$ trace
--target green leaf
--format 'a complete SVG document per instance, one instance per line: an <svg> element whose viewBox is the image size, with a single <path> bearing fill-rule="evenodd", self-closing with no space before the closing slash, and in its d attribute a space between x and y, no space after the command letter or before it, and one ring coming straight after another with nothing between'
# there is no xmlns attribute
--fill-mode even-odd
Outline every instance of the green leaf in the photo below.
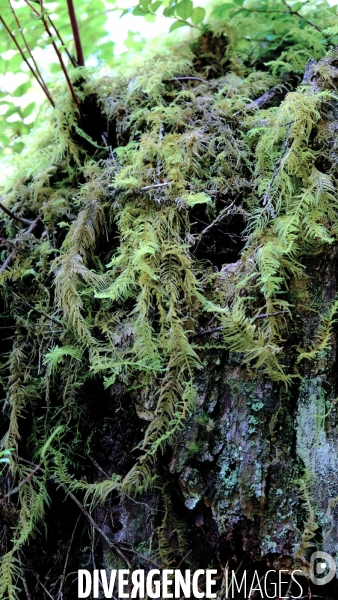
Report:
<svg viewBox="0 0 338 600"><path fill-rule="evenodd" d="M29 104L23 109L22 114L23 118L29 117L28 116L32 113L36 106L36 103L34 102L32 102Z"/></svg>
<svg viewBox="0 0 338 600"><path fill-rule="evenodd" d="M143 9L140 5L138 5L133 9L132 14L135 16L143 16L147 14L147 9Z"/></svg>
<svg viewBox="0 0 338 600"><path fill-rule="evenodd" d="M181 0L176 6L176 11L175 11L177 16L184 20L187 20L191 15L193 11L193 4L192 0Z"/></svg>
<svg viewBox="0 0 338 600"><path fill-rule="evenodd" d="M166 17L170 17L175 15L175 6L171 6L169 7L165 7L163 11L163 15Z"/></svg>
<svg viewBox="0 0 338 600"><path fill-rule="evenodd" d="M200 24L203 20L205 16L206 12L204 8L202 7L197 7L195 8L194 8L192 13L191 15L191 19L192 23L196 25Z"/></svg>
<svg viewBox="0 0 338 600"><path fill-rule="evenodd" d="M20 85L14 90L13 95L15 97L20 97L24 95L31 87L31 82L29 81L26 82Z"/></svg>
<svg viewBox="0 0 338 600"><path fill-rule="evenodd" d="M169 30L169 32L171 32L181 27L185 26L189 26L189 24L181 21L175 21L171 26Z"/></svg>
<svg viewBox="0 0 338 600"><path fill-rule="evenodd" d="M294 12L299 11L300 8L302 8L304 3L302 2L296 2L295 4L291 4L289 5L290 7Z"/></svg>
<svg viewBox="0 0 338 600"><path fill-rule="evenodd" d="M162 1L161 0L157 0L149 5L149 10L154 13L156 13L156 12L161 5L162 5Z"/></svg>
<svg viewBox="0 0 338 600"><path fill-rule="evenodd" d="M215 8L212 12L212 16L218 17L219 18L223 18L228 14L229 10L234 8L234 5L229 3L225 3L227 4L223 4Z"/></svg>
<svg viewBox="0 0 338 600"><path fill-rule="evenodd" d="M233 0L235 5L238 6L242 7L244 3L244 0Z"/></svg>

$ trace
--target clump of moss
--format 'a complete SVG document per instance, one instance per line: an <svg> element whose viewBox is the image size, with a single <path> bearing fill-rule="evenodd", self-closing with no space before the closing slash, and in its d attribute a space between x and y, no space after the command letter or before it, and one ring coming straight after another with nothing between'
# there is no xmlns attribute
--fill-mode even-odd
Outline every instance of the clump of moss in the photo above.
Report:
<svg viewBox="0 0 338 600"><path fill-rule="evenodd" d="M254 1L249 11L239 11L202 39L198 50L183 45L169 57L157 57L127 82L122 77L94 79L82 70L78 93L82 106L100 116L97 130L80 116L67 91L60 88L55 112L50 110L28 142L4 201L15 216L32 222L26 231L19 220L3 215L2 227L6 240L0 279L6 334L1 383L6 396L3 446L15 448L10 469L11 478L28 481L18 491L21 510L12 546L3 558L0 590L15 597L14 580L18 572L17 554L45 517L48 477L68 491L83 491L85 504L103 502L113 493L128 494L147 491L158 478L155 458L174 438L194 408L197 394L195 379L209 336L216 334L217 345L237 353L272 380L286 387L297 375L283 359L283 338L290 311L288 280L305 276L301 260L336 239L338 222L334 192L337 177L331 152L335 145L329 123L333 107L336 53L333 49L318 64L310 63L311 75L300 84L309 56L324 57L327 38L319 30L334 23L333 12L320 13L316 27L292 14L282 23L266 12L263 20ZM134 465L121 473L116 470L100 482L82 478L95 412L91 398L98 391L118 410L118 401L130 402L130 414L135 415L133 395L142 386L147 386L147 427L140 426ZM313 348L299 353L299 360L310 359L328 346L338 304L332 303L320 324ZM36 462L41 466L37 477L26 478ZM318 163L319 152L328 165L324 171ZM202 428L208 424L204 414L197 421ZM187 451L196 455L198 443ZM255 43L261 34L266 42Z"/></svg>

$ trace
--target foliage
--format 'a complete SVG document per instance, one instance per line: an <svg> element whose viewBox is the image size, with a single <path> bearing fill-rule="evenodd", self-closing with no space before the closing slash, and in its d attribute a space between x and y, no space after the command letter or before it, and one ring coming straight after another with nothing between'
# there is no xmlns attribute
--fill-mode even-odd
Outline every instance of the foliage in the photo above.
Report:
<svg viewBox="0 0 338 600"><path fill-rule="evenodd" d="M14 448L9 472L14 481L26 481L19 490L20 512L11 547L3 558L0 582L1 597L15 599L19 574L18 553L41 524L50 501L47 486L48 479L71 493L83 494L84 504L93 508L115 494L130 496L161 484L155 461L174 441L196 406L196 377L203 364L208 334L222 347L241 356L243 361L285 389L298 374L284 358L284 336L293 311L287 290L290 281L304 276L304 260L336 241L338 221L335 194L337 176L330 148L335 146L328 116L336 99L334 87L336 51L329 46L334 42L336 17L325 1L290 7L283 2L234 1L216 8L209 26L166 56L156 56L131 78L98 76L81 66L73 70L71 81L77 104L68 85L60 80L52 92L56 107L44 106L40 119L20 156L15 157L15 175L5 191L1 236L4 260L0 273L3 308L11 307L3 325L11 332L2 371L6 429L2 446ZM134 466L98 482L82 476L93 427L87 420L91 389L113 403L121 389L132 419L136 410L132 392L146 385L156 399L155 413L135 449ZM230 252L231 259L213 263L208 258L206 238L221 222L230 245L239 237L241 244ZM318 330L313 350L298 356L313 359L327 348L337 306L334 301ZM165 8L167 14L199 26L200 19L189 1L180 2ZM168 528L168 502L164 494L165 518L158 530L160 559L169 564L173 557L163 532ZM172 522L179 548L184 549L184 532L180 523ZM23 418L29 419L30 435L20 439ZM144 13L158 9L154 5L140 4ZM36 461L38 469L34 476L28 476ZM216 327L208 330L211 317Z"/></svg>

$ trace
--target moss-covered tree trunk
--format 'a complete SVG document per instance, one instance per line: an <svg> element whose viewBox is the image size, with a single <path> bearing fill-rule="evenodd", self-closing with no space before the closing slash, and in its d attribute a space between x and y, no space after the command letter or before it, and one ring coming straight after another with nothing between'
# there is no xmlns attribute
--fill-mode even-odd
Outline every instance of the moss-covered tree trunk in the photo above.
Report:
<svg viewBox="0 0 338 600"><path fill-rule="evenodd" d="M233 570L303 569L302 583L306 597L310 556L316 548L337 556L337 502L336 313L338 309L336 279L338 222L337 201L337 53L303 49L292 67L281 74L275 63L269 71L263 50L243 59L228 31L228 36L206 34L189 48L184 45L168 58L157 59L128 82L118 78L80 79L75 83L82 102L80 116L66 92L60 95L58 108L33 136L6 197L1 229L4 262L0 268L3 318L2 325L3 448L11 448L11 464L1 477L1 593L3 598L76 598L77 569L218 568L218 595L225 598L224 571ZM325 591L326 597L336 593L334 580Z"/></svg>

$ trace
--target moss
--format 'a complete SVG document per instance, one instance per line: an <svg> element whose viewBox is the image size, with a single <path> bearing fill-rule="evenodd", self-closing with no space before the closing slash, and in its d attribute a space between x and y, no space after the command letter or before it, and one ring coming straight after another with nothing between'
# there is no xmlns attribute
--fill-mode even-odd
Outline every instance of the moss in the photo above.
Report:
<svg viewBox="0 0 338 600"><path fill-rule="evenodd" d="M48 501L47 476L69 491L83 494L83 502L92 508L115 495L144 494L165 476L158 467L158 457L184 436L188 456L179 461L186 506L195 510L207 487L196 469L186 463L209 451L210 438L219 439L218 451L212 448L219 470L215 515L223 528L241 512L252 521L265 511L265 481L270 449L269 435L277 437L277 413L290 415L290 409L280 408L281 395L299 380L308 360L323 370L336 318L337 302L330 297L311 339L306 335L306 347L298 349L284 342L292 319L294 293L304 305L311 285L305 276L305 263L336 241L338 222L335 191L338 176L334 164L335 132L332 123L336 120L334 90L336 50L326 53L326 38L306 22L303 29L294 14L277 25L268 12L262 20L253 7L253 15L239 11L215 26L215 36L205 36L198 51L185 42L168 56L154 58L127 81L121 77L96 79L81 70L78 94L83 106L102 116L96 131L80 117L63 87L58 90L56 112L47 111L18 161L15 176L3 198L14 214L32 221L32 229L23 232L18 222L4 215L2 226L9 261L0 272L3 309L11 308L4 325L12 328L11 347L3 358L2 380L7 389L3 445L15 448L10 473L19 480L26 478L31 467L20 460L44 463L45 474L29 480L19 493L20 516L13 543L3 562L3 572L16 571L15 556L43 520ZM94 448L100 423L93 398L97 394L136 447L133 464L115 465L100 479L86 479L88 449ZM303 383L304 410L300 410L297 455L310 470L322 449L332 450L324 431L325 397L312 399L321 387L322 374ZM205 381L204 367L222 370L225 360L229 403L220 419L211 417L218 401L218 381ZM320 60L307 80L297 87L311 55ZM288 452L292 444L287 418L280 452ZM327 10L315 16L321 27L333 24L333 14ZM274 27L274 44L257 44L250 34L269 36ZM272 103L256 100L276 85L279 91ZM287 521L293 497L277 510L281 521ZM282 473L290 485L297 469L288 464ZM280 500L274 480L270 495L276 506ZM209 63L210 47L225 53ZM311 408L319 413L316 421L306 419ZM305 440L311 438L318 453L310 451ZM235 439L223 446L232 426ZM294 332L301 337L301 325L293 322ZM318 165L318 155L331 167ZM269 553L277 542L268 540ZM329 481L333 463L324 477ZM11 586L6 578L1 589Z"/></svg>

